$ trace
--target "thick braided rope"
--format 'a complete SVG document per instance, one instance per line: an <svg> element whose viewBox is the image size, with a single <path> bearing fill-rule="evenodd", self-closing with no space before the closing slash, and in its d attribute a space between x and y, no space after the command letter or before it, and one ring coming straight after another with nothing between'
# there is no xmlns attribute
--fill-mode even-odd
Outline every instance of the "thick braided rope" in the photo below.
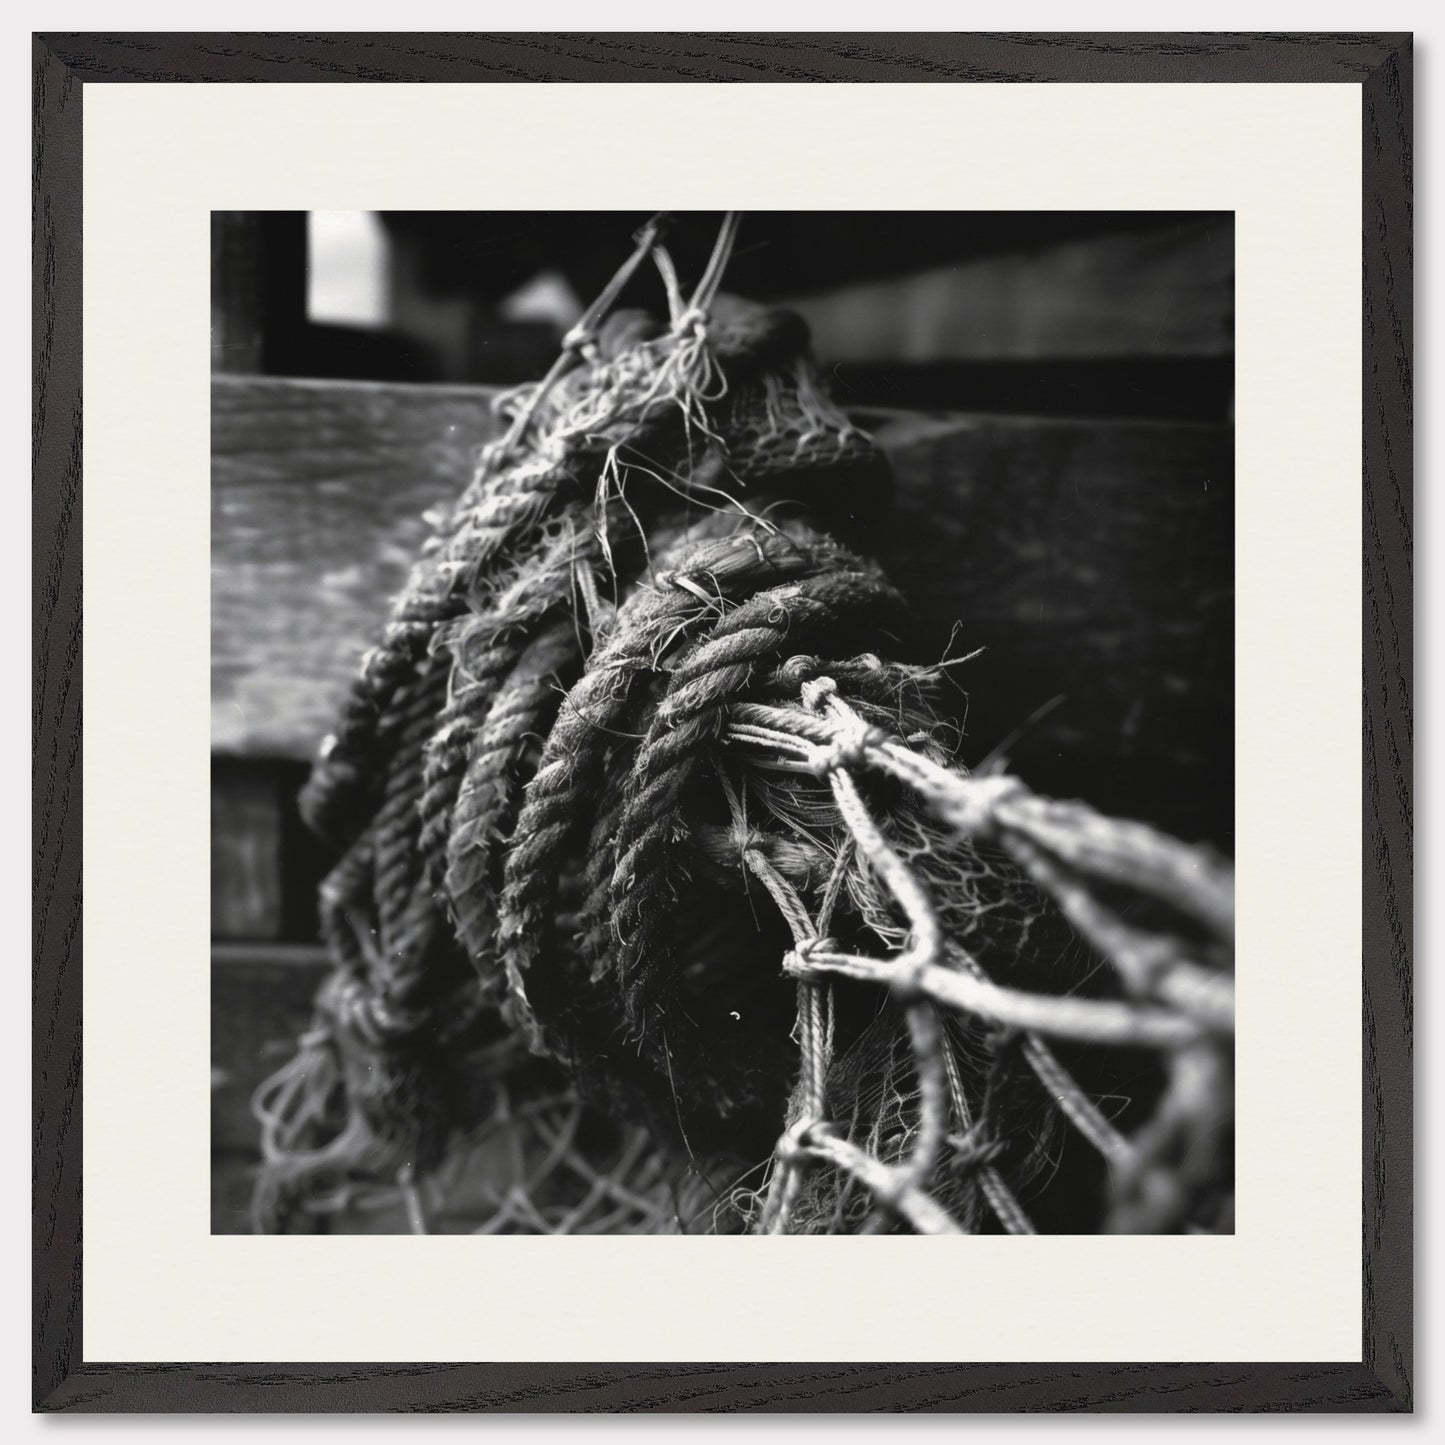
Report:
<svg viewBox="0 0 1445 1445"><path fill-rule="evenodd" d="M724 368L746 370L765 354L776 332L789 333L774 312L746 310L710 337L705 323L718 278L709 271L688 311L665 336L635 344L635 328L619 327L610 356L592 346L592 327L615 298L616 277L567 340L559 363L540 384L523 389L510 432L484 451L476 478L430 539L396 603L380 644L368 654L301 800L303 815L319 833L345 843L362 826L356 812L378 723L432 641L437 624L458 612L464 592L485 580L492 566L544 518L577 477L617 472L619 449L660 442L665 432L680 429L690 454L689 427L708 432L701 405L728 395ZM563 378L575 355L591 351L591 364ZM618 272L628 275L651 244L648 240ZM511 458L528 434L536 436L528 451Z"/></svg>
<svg viewBox="0 0 1445 1445"><path fill-rule="evenodd" d="M418 809L423 787L425 747L433 732L436 714L445 695L446 669L436 660L427 660L423 669L416 677L415 684L395 716L399 730L385 782L383 800L368 830L373 842L375 861L374 892L382 950L391 960L399 943L396 936L421 876L420 857L417 846L420 824Z"/></svg>
<svg viewBox="0 0 1445 1445"><path fill-rule="evenodd" d="M744 588L752 591L760 578L782 579L812 566L811 553L780 533L737 532L737 518L715 515L701 520L702 540L687 540L661 561L656 590L639 589L623 603L607 643L593 655L582 678L567 697L527 791L507 861L499 925L514 1020L535 1046L542 1047L541 1030L527 994L527 981L551 928L556 886L569 845L588 816L597 793L608 737L628 710L639 682L655 668L658 650L716 597Z"/></svg>
<svg viewBox="0 0 1445 1445"><path fill-rule="evenodd" d="M502 845L510 829L522 787L515 768L530 739L544 736L561 702L560 680L575 663L579 654L575 623L564 621L541 633L528 647L491 702L484 724L472 742L447 837L445 887L458 937L488 994L498 983L496 925L499 880L494 877Z"/></svg>
<svg viewBox="0 0 1445 1445"><path fill-rule="evenodd" d="M367 655L301 798L303 815L318 833L346 842L359 828L357 795L366 777L378 725L432 643L437 627L464 609L468 592L487 583L498 560L504 558L555 510L556 504L575 490L575 479L618 469L617 450L624 443L632 453L646 437L677 423L677 408L687 399L687 388L656 395L659 380L678 370L676 345L662 352L653 377L639 399L633 390L643 378L629 375L624 360L602 364L585 374L579 404L559 418L520 460L500 470L496 448L485 452L479 475L445 523L430 540L398 598L380 642Z"/></svg>
<svg viewBox="0 0 1445 1445"><path fill-rule="evenodd" d="M589 983L599 983L611 966L613 939L610 894L616 855L616 839L626 801L624 787L611 785L602 789L584 856L580 905L576 920L576 955ZM643 694L634 698L625 713L616 718L606 739L602 777L614 780L628 777L651 700ZM689 536L688 524L675 522L659 529L650 541L653 554L670 566L668 559ZM658 585L654 568L650 585Z"/></svg>
<svg viewBox="0 0 1445 1445"><path fill-rule="evenodd" d="M639 590L623 602L607 643L589 659L588 669L566 698L527 790L506 862L497 929L507 974L512 1015L535 1048L541 1045L541 1033L527 996L526 981L550 927L557 887L569 839L583 821L611 732L625 712L637 677L648 665L662 627L676 624L699 604L691 593L665 585L669 575L718 554L719 547L736 548L737 538L722 544L714 539L725 523L714 517L703 524L713 537L688 537L676 542L657 559L658 587Z"/></svg>
<svg viewBox="0 0 1445 1445"><path fill-rule="evenodd" d="M318 907L320 930L330 958L338 971L363 979L375 970L376 949L370 925L374 915L370 891L374 873L374 847L370 836L363 836L348 851L323 880L318 893Z"/></svg>
<svg viewBox="0 0 1445 1445"><path fill-rule="evenodd" d="M778 474L804 502L813 482L856 484L847 455L877 456L813 388L786 326L744 318L725 367L705 301L674 313L673 332L606 360L577 341L588 363L546 399L567 358L515 408L511 433L433 540L362 679L315 791L360 836L324 910L339 968L326 1004L342 1048L348 1120L332 1162L436 1158L454 1108L403 1036L425 1012L471 1014L488 990L456 987L447 921L485 980L506 974L509 1018L540 1047L642 1109L730 1119L737 1107L782 1105L788 1044L771 1053L668 1012L649 1028L664 986L676 977L679 1003L749 1003L778 978L752 964L753 934L732 929L748 871L768 885L794 936L781 974L797 978L799 1069L765 1219L786 1225L805 1175L850 1178L876 1206L863 1228L967 1229L986 1200L1007 1230L1027 1233L1016 1166L1003 1155L1019 1059L1118 1174L1112 1227L1172 1227L1212 1182L1211 1135L1229 1118L1224 1066L1233 995L1205 959L1182 957L1182 940L1152 938L1113 907L1108 888L1133 883L1217 935L1233 901L1199 887L1185 853L1140 856L1124 828L1003 789L960 788L932 754L920 758L877 726L904 712L896 669L873 660L826 661L880 625L891 589L814 534L787 537L729 516L709 521L614 613L587 569L516 556L557 511L580 518L583 486L605 504L633 473L696 497L718 492L724 472L692 464L695 443L749 475ZM961 835L993 838L1115 968L1128 997L1041 996L995 983L944 934L929 891L948 885L917 860L916 834L892 847L869 810L897 792L855 783L864 772L886 775L931 802ZM1169 1084L1150 1126L1123 1141L1044 1044L1044 1036L1164 1050ZM869 1073L838 1074L843 1128L827 1119L835 979L887 985L899 1012L884 1031L886 1106L857 1132ZM734 843L707 851L708 801L692 784L727 743L770 751L741 793L779 802L775 817L805 841L759 833L735 817ZM975 1044L995 1057L975 1116L943 1011L983 1021L956 1041L977 1087ZM577 664L589 629L595 654L564 702L556 674ZM830 879L816 924L771 857L813 895ZM785 768L812 772L821 785L764 789ZM796 697L801 682L805 707L761 708L747 699ZM680 933L675 903L696 911L696 938ZM906 1039L916 1091L891 1060ZM535 733L541 760L517 807ZM838 940L820 937L843 894ZM892 957L864 957L870 929ZM641 1049L622 1046L621 1025L640 1035ZM844 682L851 708L819 676ZM825 659L791 658L805 641ZM697 828L697 851L673 846Z"/></svg>
<svg viewBox="0 0 1445 1445"><path fill-rule="evenodd" d="M456 691L444 710L433 694L438 667L427 659L446 623L490 589L517 545L533 534L579 477L601 465L603 484L620 488L624 469L652 470L637 442L670 427L693 453L689 427L715 444L708 407L730 394L721 359L738 364L737 378L760 365L768 399L785 399L769 369L803 342L797 323L743 312L721 343L708 326L707 307L717 278L710 276L654 354L643 347L624 353L610 375L592 356L593 370L542 415L546 381L516 411L506 445L492 452L461 503L438 529L402 595L381 646L367 659L335 740L308 793L308 814L344 817L344 838L368 827L356 868L338 881L333 920L351 900L374 908L380 946L358 935L343 946L350 971L371 955L370 981L339 991L333 1005L368 1043L380 1046L395 1030L386 1010L437 964L432 951L443 919L431 886L441 869L418 870L417 853L452 862L467 747L483 725L484 707L524 691L516 663L528 631L544 623L547 609L523 620L516 605L497 609L508 620L506 634L455 631L442 642L445 649L462 640L459 677L479 684L458 707ZM760 585L743 577L753 561L725 555L694 574L674 579L681 594L661 608L636 657L637 676L656 677L659 658L706 616L714 593L722 600ZM404 1070L363 1065L357 1097L425 1113L412 1094L423 1085ZM792 453L803 469L828 465L826 434L835 419L801 404L794 419L804 424ZM748 539L765 571L776 577L804 572L794 556L768 557L777 534ZM626 717L640 689L624 667L613 698L600 686L598 699ZM538 435L528 455L515 464L506 453L535 425ZM603 619L607 610L585 586L589 622ZM579 750L585 769L595 773L600 759ZM623 447L642 462L621 461ZM479 783L477 799L495 790ZM748 440L733 456L750 455ZM725 518L718 531L738 526ZM516 674L515 689L501 681Z"/></svg>
<svg viewBox="0 0 1445 1445"><path fill-rule="evenodd" d="M567 458L532 454L499 475L488 475L489 461L484 458L481 477L412 570L378 646L368 654L344 704L341 716L301 797L302 813L318 832L343 841L356 824L352 816L359 779L365 778L378 727L399 691L415 673L439 623L460 610L466 588L476 584L534 522L539 521L569 477Z"/></svg>
<svg viewBox="0 0 1445 1445"><path fill-rule="evenodd" d="M596 814L585 848L575 929L575 952L580 969L591 985L599 983L610 968L612 948L611 882L616 854L616 837L625 805L624 788L616 786L605 786L596 802ZM605 779L626 778L638 746L634 735L643 724L649 700L641 687L624 714L617 718L604 742L605 755L600 772ZM686 528L673 528L656 540L657 554L664 558L685 539Z"/></svg>
<svg viewBox="0 0 1445 1445"><path fill-rule="evenodd" d="M668 875L681 795L705 755L716 744L726 719L726 705L748 684L755 668L821 631L842 626L882 626L898 617L904 606L901 595L873 571L838 570L766 590L718 618L708 635L691 649L675 669L633 765L616 843L617 860L612 881L618 971L633 1024L652 1000L666 971L671 948Z"/></svg>
<svg viewBox="0 0 1445 1445"><path fill-rule="evenodd" d="M614 786L603 791L588 841L583 878L583 896L577 941L579 959L590 983L599 983L612 968L613 939L612 882L617 854L616 840L627 804L623 788ZM604 768L604 776L614 778L627 775L635 748L619 744L609 751Z"/></svg>
<svg viewBox="0 0 1445 1445"><path fill-rule="evenodd" d="M379 968L383 914L388 930L398 921L408 905L415 877L412 829L417 771L445 685L445 674L425 660L378 729L365 788L369 817L348 848L348 856L362 857L358 845L365 841L366 873L356 867L338 869L322 892L323 922L328 905L359 916L365 911L372 925L368 959Z"/></svg>
<svg viewBox="0 0 1445 1445"><path fill-rule="evenodd" d="M439 916L423 880L416 883L408 899L407 886L416 876L409 857L412 813L416 800L416 748L418 725L409 718L388 776L381 810L371 829L379 862L375 891L380 896L387 922L383 943L389 960L400 965L393 972L404 975L419 968L436 935ZM446 800L459 781L456 775L455 731L441 727L429 740L430 771L423 776L422 815L440 819L427 830L425 841L433 846L448 832L445 816ZM431 559L453 585L459 580L472 592L480 584L475 559L493 549L478 537L475 523L456 532L458 550L471 549L474 565L452 573L446 553ZM494 648L492 658L472 673L484 672L490 682L503 673L515 654L517 640L509 636L505 648ZM439 590L431 597L402 599L403 621L428 612L440 598ZM422 636L421 628L394 628L390 641L402 644L403 653ZM405 976L379 990L374 1005L384 1011L387 994L408 992ZM522 621L516 598L497 610L515 626ZM385 677L384 664L373 660L367 678ZM405 677L406 666L395 665L396 676ZM428 645L433 646L438 631L433 627ZM425 672L427 667L417 658L417 668ZM448 760L448 743L454 748Z"/></svg>
<svg viewBox="0 0 1445 1445"><path fill-rule="evenodd" d="M568 524L516 568L512 581L474 615L455 625L441 648L450 658L448 697L426 746L420 841L429 876L438 886L447 869L448 840L452 831L452 810L467 767L471 742L488 712L500 686L521 657L536 629L574 599L578 574L601 563L603 545L595 528Z"/></svg>
<svg viewBox="0 0 1445 1445"><path fill-rule="evenodd" d="M811 564L821 568L837 568L754 597L723 613L722 631L713 648L737 643L733 662L741 669L730 685L740 684L753 668L743 655L751 648L763 658L774 646L757 647L759 631L793 642L797 636L825 635L820 622L829 628L877 626L901 607L901 600L873 573L845 570L859 564L834 545L815 546ZM766 1094L769 1068L761 1037L748 1041L747 1052L720 1053L689 1033L697 1027L691 1011L666 1014L645 1030L638 1058L651 1062L658 1088L710 1100L710 1108L723 1113L750 1107ZM578 977L594 983L617 970L617 949L613 941L611 890L614 819L623 816L615 802L630 759L636 776L636 748L615 733L632 731L630 712L609 721L613 739L607 750L598 816L589 841L577 942ZM583 1033L612 1032L624 1022L635 1028L640 1009L625 1020L592 1004ZM678 958L679 971L714 947L736 948L737 943L704 943L694 928ZM705 659L692 682L704 693L709 672L716 678L720 658ZM648 956L648 978L667 976L665 960ZM682 649L683 670L689 658L713 642ZM715 611L708 609L697 621L719 626ZM658 701L649 699L643 715L656 714ZM615 983L609 983L597 1000L615 995ZM685 590L699 591L695 580L683 579ZM680 680L677 672L665 674L674 689ZM668 816L680 827L676 801ZM556 949L566 953L561 937Z"/></svg>
<svg viewBox="0 0 1445 1445"><path fill-rule="evenodd" d="M445 921L437 895L445 869L446 825L435 822L438 812L447 818L467 760L464 745L450 749L460 755L461 767L445 772L436 767L437 756L449 757L441 743L469 736L468 719L457 721L457 688L447 686L457 672L444 654L422 659L415 687L388 727L398 735L380 809L368 830L375 862L374 890L383 964L372 1004L401 1029L416 1021L402 1006L419 991L434 992L445 980L426 980L425 971L436 968L435 954ZM544 565L520 567L479 629L492 646L472 649L461 661L464 685L460 695L486 702L526 646L526 630L570 598L572 557L578 552L595 557L599 549L594 533L569 527L540 550ZM441 856L428 858L428 841Z"/></svg>

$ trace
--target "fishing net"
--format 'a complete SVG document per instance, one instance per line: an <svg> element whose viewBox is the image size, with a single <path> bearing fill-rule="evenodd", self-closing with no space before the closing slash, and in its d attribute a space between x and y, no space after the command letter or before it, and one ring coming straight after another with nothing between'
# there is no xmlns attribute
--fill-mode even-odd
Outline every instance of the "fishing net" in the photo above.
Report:
<svg viewBox="0 0 1445 1445"><path fill-rule="evenodd" d="M303 793L303 813L341 856L321 892L322 927L333 965L296 1054L257 1094L264 1160L253 1209L259 1229L297 1229L403 1206L411 1229L530 1233L1216 1231L1233 1228L1233 873L1213 854L1073 802L1048 801L997 767L971 776L957 762L946 668L912 654L905 597L866 556L866 539L888 501L887 463L821 388L800 319L719 294L737 223L728 216L703 277L685 296L654 222L541 382L502 399L505 430L427 543ZM663 278L668 320L612 309L630 277L649 258Z"/></svg>

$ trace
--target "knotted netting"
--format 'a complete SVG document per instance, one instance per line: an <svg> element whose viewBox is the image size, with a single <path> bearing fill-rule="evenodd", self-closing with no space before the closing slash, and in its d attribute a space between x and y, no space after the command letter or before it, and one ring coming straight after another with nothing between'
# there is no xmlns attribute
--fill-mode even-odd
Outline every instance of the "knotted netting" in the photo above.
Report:
<svg viewBox="0 0 1445 1445"><path fill-rule="evenodd" d="M889 487L883 454L826 396L799 318L718 294L737 224L729 215L701 280L684 295L656 224L575 329L548 377L503 399L506 428L426 545L306 787L302 811L341 857L321 890L322 928L333 965L296 1056L257 1093L264 1161L254 1207L258 1227L278 1230L402 1201L413 1229L537 1232L1215 1231L1233 1228L1233 883L1227 863L1145 826L1039 796L997 767L972 776L959 764L945 668L912 655L906 598L865 554ZM663 278L668 321L611 310L623 287L648 258Z"/></svg>

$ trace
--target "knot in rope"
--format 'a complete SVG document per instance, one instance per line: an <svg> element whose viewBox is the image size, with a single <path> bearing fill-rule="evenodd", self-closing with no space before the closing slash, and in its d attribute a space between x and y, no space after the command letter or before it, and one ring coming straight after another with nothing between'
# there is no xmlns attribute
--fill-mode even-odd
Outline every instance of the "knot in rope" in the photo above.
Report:
<svg viewBox="0 0 1445 1445"><path fill-rule="evenodd" d="M891 996L900 1007L906 1008L928 997L924 984L924 978L928 969L933 966L932 958L921 950L916 950L910 958L906 953L899 965L888 978L888 987Z"/></svg>
<svg viewBox="0 0 1445 1445"><path fill-rule="evenodd" d="M695 336L701 339L706 337L710 319L708 311L698 306L690 306L678 315L671 325L674 334Z"/></svg>
<svg viewBox="0 0 1445 1445"><path fill-rule="evenodd" d="M814 750L810 760L810 768L818 777L825 777L839 770L857 770L865 765L870 753L888 741L890 735L882 728L859 720L840 731L830 744Z"/></svg>
<svg viewBox="0 0 1445 1445"><path fill-rule="evenodd" d="M961 777L959 786L949 796L942 809L948 820L960 835L967 837L984 837L995 828L1000 807L1011 799L1021 797L1026 790L1018 779L1005 775L987 777Z"/></svg>
<svg viewBox="0 0 1445 1445"><path fill-rule="evenodd" d="M837 953L841 946L836 938L813 935L795 939L793 946L784 954L783 963L784 971L795 976L805 978L820 972L821 967L817 960L820 955Z"/></svg>
<svg viewBox="0 0 1445 1445"><path fill-rule="evenodd" d="M782 1166L797 1168L805 1165L814 1158L820 1142L833 1134L833 1125L824 1119L803 1117L799 1119L787 1129L779 1139L775 1149L775 1157Z"/></svg>

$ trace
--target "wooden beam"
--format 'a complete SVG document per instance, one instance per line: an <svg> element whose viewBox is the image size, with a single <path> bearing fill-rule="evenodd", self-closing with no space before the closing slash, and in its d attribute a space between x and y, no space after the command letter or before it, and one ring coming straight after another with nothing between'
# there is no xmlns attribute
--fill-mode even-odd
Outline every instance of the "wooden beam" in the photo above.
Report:
<svg viewBox="0 0 1445 1445"><path fill-rule="evenodd" d="M281 936L283 915L282 842L283 799L274 765L213 758L211 785L211 933L213 938L274 939Z"/></svg>
<svg viewBox="0 0 1445 1445"><path fill-rule="evenodd" d="M491 393L477 389L215 377L212 389L212 745L218 753L310 757L326 730L363 651L371 645L428 529L422 513L454 497L471 476L478 448L492 435Z"/></svg>
<svg viewBox="0 0 1445 1445"><path fill-rule="evenodd" d="M211 365L213 372L252 373L261 371L264 327L260 214L253 212L213 211L211 215Z"/></svg>
<svg viewBox="0 0 1445 1445"><path fill-rule="evenodd" d="M1063 699L1009 748L1031 784L1225 843L1232 825L1232 432L1227 427L970 418L896 421L880 431L897 478L890 523L875 541L876 554L916 603L922 656L938 661L958 624L952 656L983 646L987 653L958 673L965 762L976 762L1054 698ZM458 492L471 474L476 449L492 432L489 393L477 389L363 385L217 377L213 389L212 743L218 752L310 757L329 727L363 650L373 642L426 530L421 513Z"/></svg>
<svg viewBox="0 0 1445 1445"><path fill-rule="evenodd" d="M1042 793L1083 798L1106 811L1146 819L1181 835L1233 846L1234 548L1233 436L1231 427L981 419L970 421L904 423L878 433L893 461L897 484L887 524L876 545L878 558L910 596L926 657L958 656L983 647L984 654L951 674L961 689L962 757L971 766L1022 728L1007 750L1017 771Z"/></svg>
<svg viewBox="0 0 1445 1445"><path fill-rule="evenodd" d="M275 370L306 326L307 216L305 212L254 212L214 211L211 216L211 371L246 374Z"/></svg>

